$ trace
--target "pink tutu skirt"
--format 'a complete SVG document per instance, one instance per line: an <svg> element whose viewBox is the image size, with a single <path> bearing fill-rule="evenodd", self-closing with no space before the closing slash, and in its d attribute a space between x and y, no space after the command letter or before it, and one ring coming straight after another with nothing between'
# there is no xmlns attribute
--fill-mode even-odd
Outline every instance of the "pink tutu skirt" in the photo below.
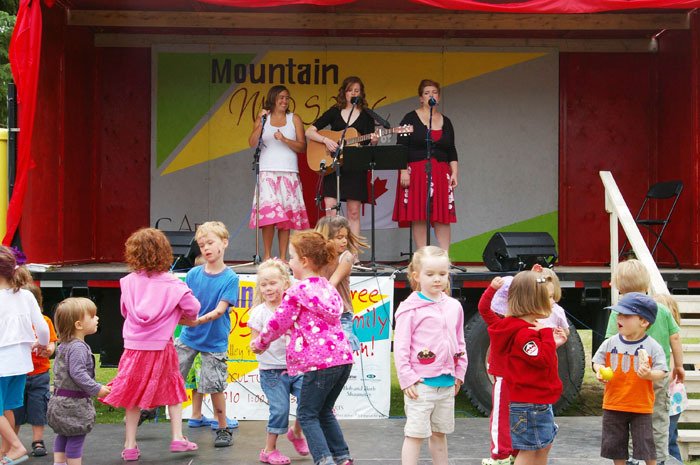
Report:
<svg viewBox="0 0 700 465"><path fill-rule="evenodd" d="M119 363L117 376L107 385L111 387L111 392L102 401L106 404L116 407L149 409L165 405L175 405L184 402L187 398L183 379L180 373L177 353L171 339L163 350L145 351L129 349L124 350Z"/></svg>
<svg viewBox="0 0 700 465"><path fill-rule="evenodd" d="M279 229L286 230L301 230L310 228L306 209L303 198L301 183L298 173L286 172L262 171L260 175L260 210L259 227L274 225ZM254 196L249 225L251 229L255 229L256 201Z"/></svg>

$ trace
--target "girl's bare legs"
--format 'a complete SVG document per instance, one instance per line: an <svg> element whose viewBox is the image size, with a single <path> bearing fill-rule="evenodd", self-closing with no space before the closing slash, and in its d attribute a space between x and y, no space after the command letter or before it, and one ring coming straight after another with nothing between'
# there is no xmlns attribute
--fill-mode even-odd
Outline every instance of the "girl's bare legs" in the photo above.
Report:
<svg viewBox="0 0 700 465"><path fill-rule="evenodd" d="M124 447L126 449L132 449L136 447L136 434L138 426L138 422L140 417L140 408L138 407L127 408L125 414L125 427L126 435Z"/></svg>
<svg viewBox="0 0 700 465"><path fill-rule="evenodd" d="M537 450L519 450L514 465L546 465L549 452L551 448L551 445L545 448ZM622 463L624 464L624 460Z"/></svg>
<svg viewBox="0 0 700 465"><path fill-rule="evenodd" d="M300 422L296 419L295 421L292 428L293 429L293 433L296 438L301 438L303 437L303 433Z"/></svg>
<svg viewBox="0 0 700 465"><path fill-rule="evenodd" d="M435 233L439 247L447 251L448 252L451 241L451 228L450 224L440 223L435 222L434 227Z"/></svg>
<svg viewBox="0 0 700 465"><path fill-rule="evenodd" d="M26 449L22 444L14 430L14 415L12 410L6 410L2 416L0 416L0 435L2 438L2 448L4 455L14 459L21 457L27 453Z"/></svg>
<svg viewBox="0 0 700 465"><path fill-rule="evenodd" d="M278 239L280 255L280 260L286 261L287 259L286 255L288 249L290 234L290 230L286 229L278 229Z"/></svg>
<svg viewBox="0 0 700 465"><path fill-rule="evenodd" d="M415 221L411 223L412 233L416 250L420 248L425 246L427 244L426 221Z"/></svg>
<svg viewBox="0 0 700 465"><path fill-rule="evenodd" d="M431 436L428 441L429 449L431 454L433 465L448 465L448 454L447 439L444 433L433 432Z"/></svg>
<svg viewBox="0 0 700 465"><path fill-rule="evenodd" d="M423 440L422 438L416 438L405 436L402 448L401 457L402 465L417 465L422 444Z"/></svg>
<svg viewBox="0 0 700 465"><path fill-rule="evenodd" d="M66 461L67 465L81 465L82 463L82 457L78 458L67 458Z"/></svg>
<svg viewBox="0 0 700 465"><path fill-rule="evenodd" d="M271 258L271 253L274 236L274 225L267 225L260 228L262 232L263 244L264 251L263 256L263 260L267 260L267 259Z"/></svg>
<svg viewBox="0 0 700 465"><path fill-rule="evenodd" d="M192 394L192 410L191 419L202 419L202 407L203 403L204 395L193 389Z"/></svg>
<svg viewBox="0 0 700 465"><path fill-rule="evenodd" d="M174 405L169 405L168 410L170 417L171 430L172 436L172 440L183 440L184 438L182 431L182 404L176 404Z"/></svg>
<svg viewBox="0 0 700 465"><path fill-rule="evenodd" d="M351 231L357 236L361 235L360 234L360 224L361 202L357 200L347 200L346 204L347 206L347 217Z"/></svg>
<svg viewBox="0 0 700 465"><path fill-rule="evenodd" d="M265 452L271 452L275 450L277 446L277 441L278 435L273 433L267 433L265 449Z"/></svg>

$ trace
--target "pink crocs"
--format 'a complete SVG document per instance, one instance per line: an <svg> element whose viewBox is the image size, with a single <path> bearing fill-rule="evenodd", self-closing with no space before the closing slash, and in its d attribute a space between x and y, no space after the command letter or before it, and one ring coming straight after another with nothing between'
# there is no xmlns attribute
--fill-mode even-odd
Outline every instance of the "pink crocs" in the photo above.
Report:
<svg viewBox="0 0 700 465"><path fill-rule="evenodd" d="M176 453L179 452L184 452L197 450L198 448L197 444L188 440L185 436L182 440L175 440L171 441L170 448L170 452Z"/></svg>
<svg viewBox="0 0 700 465"><path fill-rule="evenodd" d="M265 449L262 449L260 453L259 458L260 462L266 463L272 465L285 465L290 464L291 461L290 458L284 455L278 450L274 450L269 452L265 452Z"/></svg>
<svg viewBox="0 0 700 465"><path fill-rule="evenodd" d="M290 428L287 433L287 437L293 445L295 449L299 455L305 456L309 454L309 450L307 442L304 437L298 438L294 435L294 432L292 428Z"/></svg>
<svg viewBox="0 0 700 465"><path fill-rule="evenodd" d="M132 448L126 448L122 450L121 456L124 461L135 461L139 460L140 456L140 451L137 445L136 447Z"/></svg>

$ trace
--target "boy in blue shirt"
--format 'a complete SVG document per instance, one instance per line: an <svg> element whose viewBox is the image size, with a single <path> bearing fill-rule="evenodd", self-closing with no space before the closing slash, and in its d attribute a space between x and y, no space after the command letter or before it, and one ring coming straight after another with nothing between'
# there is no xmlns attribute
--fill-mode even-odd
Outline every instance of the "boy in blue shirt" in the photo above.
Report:
<svg viewBox="0 0 700 465"><path fill-rule="evenodd" d="M229 310L238 300L239 280L237 274L224 264L224 253L228 243L229 234L224 224L217 220L203 223L197 230L195 236L205 263L192 269L187 273L185 281L201 304L198 320L191 326L184 327L176 344L179 361L179 369L185 380L197 354L201 354L201 372L197 390L193 392L193 418L189 421L190 426L201 426L206 422L201 413L201 405L204 394L210 394L217 421L215 447L224 447L231 446L233 442L232 433L226 415L226 402L224 394L227 385L228 369L228 341L231 325ZM196 418L197 412L201 418Z"/></svg>

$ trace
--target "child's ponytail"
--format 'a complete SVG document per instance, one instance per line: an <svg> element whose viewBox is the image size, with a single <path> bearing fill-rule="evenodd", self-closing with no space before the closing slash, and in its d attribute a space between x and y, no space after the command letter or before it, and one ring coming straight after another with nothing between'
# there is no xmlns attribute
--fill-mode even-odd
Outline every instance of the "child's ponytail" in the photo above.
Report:
<svg viewBox="0 0 700 465"><path fill-rule="evenodd" d="M4 246L0 246L0 276L6 280L11 288L16 292L25 285L31 283L33 279L28 269L24 266L18 266L15 254L10 248Z"/></svg>
<svg viewBox="0 0 700 465"><path fill-rule="evenodd" d="M306 257L312 262L315 270L321 269L337 257L337 250L335 245L332 241L324 239L323 235L312 230L308 230L294 234L290 241L292 246L299 257Z"/></svg>

